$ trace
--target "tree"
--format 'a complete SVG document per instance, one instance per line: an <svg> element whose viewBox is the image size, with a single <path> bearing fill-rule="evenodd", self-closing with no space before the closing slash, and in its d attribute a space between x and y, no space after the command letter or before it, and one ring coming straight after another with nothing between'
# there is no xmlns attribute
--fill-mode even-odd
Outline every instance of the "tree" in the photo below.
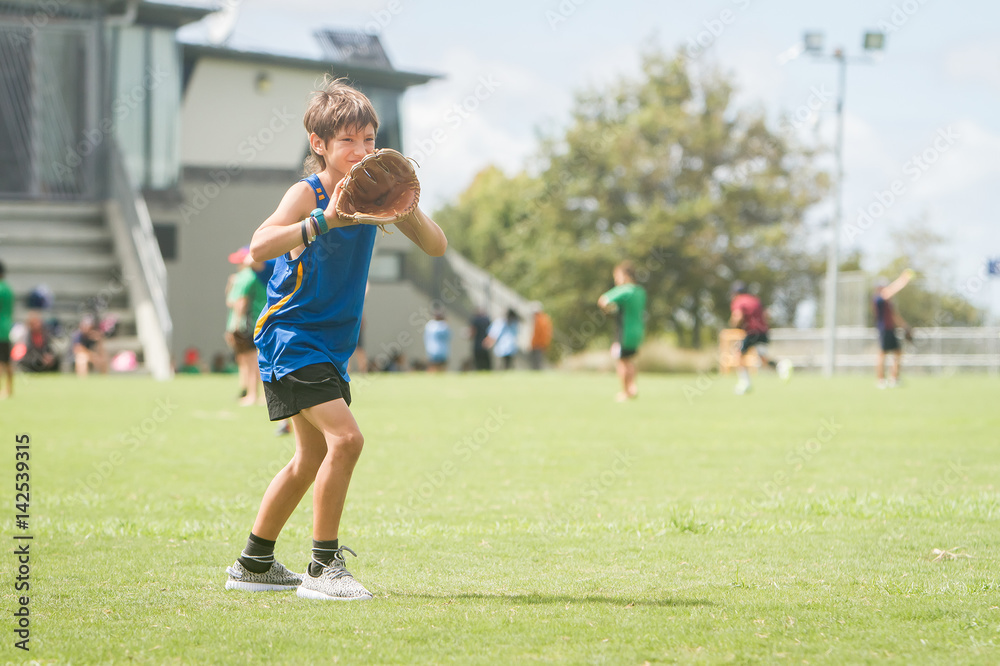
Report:
<svg viewBox="0 0 1000 666"><path fill-rule="evenodd" d="M826 177L812 168L812 153L769 128L761 112L733 108L734 84L719 72L698 73L681 54L671 58L656 52L644 56L640 80L622 80L607 90L593 90L578 95L569 126L562 136L542 138L535 177L523 173L510 179L493 169L482 172L456 205L441 212L438 219L449 228L461 227L451 244L526 296L543 301L572 349L584 344L605 324L595 313L594 301L610 284L612 266L631 258L648 293L649 330L672 330L683 345L698 346L710 328L718 328L728 317L729 287L738 278L754 285L765 302L807 297L801 279L811 280L816 268L802 241L804 211L821 197L827 186ZM794 313L794 302L782 308Z"/></svg>
<svg viewBox="0 0 1000 666"><path fill-rule="evenodd" d="M914 268L918 277L894 297L894 301L902 317L912 326L920 327L935 326L982 326L986 314L958 293L951 293L942 286L949 281L948 263L940 254L947 245L947 238L931 229L927 217L922 217L903 226L892 233L893 258L879 271L880 275L893 279L906 268Z"/></svg>

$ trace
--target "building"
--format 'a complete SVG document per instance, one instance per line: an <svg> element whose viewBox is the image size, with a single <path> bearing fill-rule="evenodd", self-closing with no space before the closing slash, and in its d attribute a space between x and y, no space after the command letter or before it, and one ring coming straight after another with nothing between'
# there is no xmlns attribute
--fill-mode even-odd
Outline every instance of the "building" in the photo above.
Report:
<svg viewBox="0 0 1000 666"><path fill-rule="evenodd" d="M6 3L0 9L0 251L18 297L45 283L55 295L54 312L70 328L89 307L115 314L122 332L108 343L112 349L134 349L157 378L170 377L173 363L189 347L198 347L204 359L225 350L225 283L233 268L225 258L244 244L300 174L308 143L300 121L310 93L326 75L344 76L371 98L381 118L378 146L402 149L400 98L408 87L429 82L434 76L394 69L376 35L304 27L292 50L242 42L236 10L203 3L135 0L54 0ZM511 304L526 312L527 304L454 255L438 260L416 257L405 237L398 233L381 237L372 262L365 337L371 360L379 364L399 352L414 360L423 356L420 332L434 303L445 305L457 334L477 304L497 313ZM453 367L463 360L456 352Z"/></svg>

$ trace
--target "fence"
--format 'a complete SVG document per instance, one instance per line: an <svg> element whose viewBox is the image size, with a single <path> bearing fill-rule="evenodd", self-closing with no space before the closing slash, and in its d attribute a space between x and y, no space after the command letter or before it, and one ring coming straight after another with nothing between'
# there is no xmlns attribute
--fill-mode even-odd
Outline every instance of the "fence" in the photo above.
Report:
<svg viewBox="0 0 1000 666"><path fill-rule="evenodd" d="M104 195L104 145L98 138L101 96L92 92L104 90L99 63L100 45L100 22L86 17L47 17L44 30L33 29L23 13L32 10L4 2L0 7L0 197L20 199L98 200Z"/></svg>
<svg viewBox="0 0 1000 666"><path fill-rule="evenodd" d="M903 342L904 365L908 368L918 368L929 371L980 370L1000 375L1000 327L930 327L913 329L913 342ZM788 358L799 368L822 368L824 352L824 331L820 329L772 329L770 351L773 358ZM844 326L837 329L836 371L850 371L873 368L878 350L877 334L874 328Z"/></svg>
<svg viewBox="0 0 1000 666"><path fill-rule="evenodd" d="M107 219L114 236L117 253L123 264L131 304L136 314L137 331L142 344L145 364L157 380L171 378L170 348L173 326L167 303L167 278L166 269L155 238L148 210L144 200L127 172L123 157L116 143L112 140L110 153L112 174Z"/></svg>

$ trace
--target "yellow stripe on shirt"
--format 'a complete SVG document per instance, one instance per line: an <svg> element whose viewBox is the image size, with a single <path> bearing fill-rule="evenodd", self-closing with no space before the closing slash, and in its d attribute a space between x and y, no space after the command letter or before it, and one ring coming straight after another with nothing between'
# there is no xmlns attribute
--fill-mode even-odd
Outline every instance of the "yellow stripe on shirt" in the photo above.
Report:
<svg viewBox="0 0 1000 666"><path fill-rule="evenodd" d="M292 291L260 316L255 327L254 337L256 338L260 333L267 318L279 310L282 306L286 304L294 294L301 286L303 275L303 267L301 262L297 265L296 278L296 284Z"/></svg>

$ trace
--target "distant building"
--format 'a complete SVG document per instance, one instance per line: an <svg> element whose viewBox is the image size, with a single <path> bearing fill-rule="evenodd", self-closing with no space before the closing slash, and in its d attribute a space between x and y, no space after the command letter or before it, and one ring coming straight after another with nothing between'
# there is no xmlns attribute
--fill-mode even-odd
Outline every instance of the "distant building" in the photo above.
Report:
<svg viewBox="0 0 1000 666"><path fill-rule="evenodd" d="M344 76L371 98L381 119L378 146L402 149L400 98L408 87L427 83L433 75L396 70L375 35L284 24L269 32L280 46L249 41L241 24L276 20L201 3L134 0L57 0L53 2L8 3L0 6L0 258L7 262L9 278L20 297L42 282L54 291L56 314L72 327L88 302L118 315L121 333L109 347L136 350L156 377L169 377L172 360L194 346L207 358L224 349L224 286L233 269L226 256L249 242L253 232L299 176L309 147L301 119L309 96L325 75ZM411 360L422 360L421 332L434 301L444 304L457 331L477 304L498 312L510 305L527 312L527 303L454 254L435 260L420 256L400 232L380 237L372 262L364 339L370 360L379 365L398 351ZM464 359L458 351L453 368Z"/></svg>

